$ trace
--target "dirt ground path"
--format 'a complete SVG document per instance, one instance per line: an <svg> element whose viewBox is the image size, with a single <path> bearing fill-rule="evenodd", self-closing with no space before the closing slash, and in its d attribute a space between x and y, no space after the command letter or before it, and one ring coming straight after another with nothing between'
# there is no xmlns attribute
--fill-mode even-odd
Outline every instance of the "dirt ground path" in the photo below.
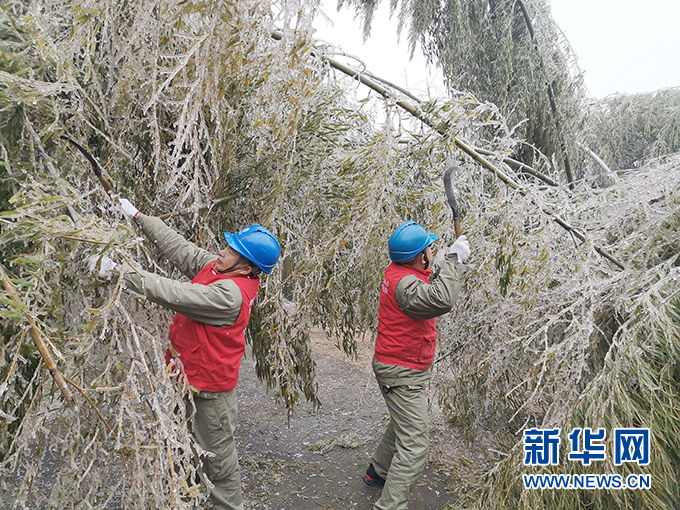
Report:
<svg viewBox="0 0 680 510"><path fill-rule="evenodd" d="M370 345L361 345L358 361L350 361L321 332L313 334L313 348L322 407L316 412L306 403L298 407L288 425L284 405L276 404L273 391L266 393L265 385L256 378L253 359L249 352L242 362L239 386L239 421L236 437L241 466L246 508L269 510L346 509L369 510L379 496L379 491L367 487L361 479L389 417L370 368L372 353ZM412 492L409 509L442 509L451 500L455 477L447 466L456 466L456 451L445 451L438 444L447 433L441 419L433 417L433 448L424 474ZM449 450L454 442L447 440Z"/></svg>

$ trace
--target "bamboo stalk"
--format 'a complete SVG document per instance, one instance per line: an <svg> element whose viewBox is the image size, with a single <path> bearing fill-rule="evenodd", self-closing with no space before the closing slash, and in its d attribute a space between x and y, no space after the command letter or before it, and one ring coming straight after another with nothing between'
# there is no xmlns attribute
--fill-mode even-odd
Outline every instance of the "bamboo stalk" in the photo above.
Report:
<svg viewBox="0 0 680 510"><path fill-rule="evenodd" d="M441 124L437 124L418 108L397 97L380 84L369 78L366 74L359 73L329 57L321 56L330 66L359 81L385 98L394 100L397 105L445 137L449 134ZM455 145L470 157L478 164L490 171L505 184L513 188L525 196L529 195L529 191L523 188L511 178L488 161L477 151L459 139L454 138ZM549 209L538 206L534 200L531 201L543 212L552 217L556 223L585 243L589 240L578 230L562 219L554 212ZM598 245L594 245L595 251L621 269L625 269L624 265ZM276 40L282 40L282 32L272 32L271 37Z"/></svg>
<svg viewBox="0 0 680 510"><path fill-rule="evenodd" d="M77 406L70 391L67 386L63 374L60 372L54 359L43 339L42 334L32 318L23 310L21 310L29 325L31 335L46 366L70 407L76 412ZM22 304L21 299L15 287L10 281L6 271L2 265L0 265L0 278L10 298L17 303Z"/></svg>
<svg viewBox="0 0 680 510"><path fill-rule="evenodd" d="M558 183L554 181L554 180L531 167L519 161L507 157L502 159L503 162L509 166L516 168L525 173L528 173L552 186L558 187ZM385 84L412 99L417 103L421 105L422 101L407 90L389 81L371 74L373 73L366 72L364 74L373 79ZM480 154L489 156L493 156L494 153L485 149L474 147L475 151Z"/></svg>
<svg viewBox="0 0 680 510"><path fill-rule="evenodd" d="M506 157L501 160L507 165L518 169L524 173L530 174L538 178L551 186L557 187L558 183L546 175L539 172L533 168L519 161ZM495 154L491 151L477 147L473 147L475 151L483 155L491 156Z"/></svg>
<svg viewBox="0 0 680 510"><path fill-rule="evenodd" d="M547 91L553 117L557 129L560 134L560 145L563 153L566 177L570 187L573 188L574 179L569 156L567 150L566 144L563 139L555 96L552 82L548 82ZM516 0L521 10L537 55L542 69L544 70L544 63L539 51L538 43L535 38L535 35L531 18L525 5L522 0Z"/></svg>
<svg viewBox="0 0 680 510"><path fill-rule="evenodd" d="M588 147L581 143L578 143L578 146L582 148L608 175L612 173L611 169L607 166L605 162L593 151Z"/></svg>

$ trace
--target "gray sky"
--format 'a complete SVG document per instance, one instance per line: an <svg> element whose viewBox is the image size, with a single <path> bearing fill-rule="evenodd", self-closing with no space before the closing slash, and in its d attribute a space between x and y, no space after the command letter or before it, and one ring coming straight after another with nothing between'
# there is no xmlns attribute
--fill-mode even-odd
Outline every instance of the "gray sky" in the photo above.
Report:
<svg viewBox="0 0 680 510"><path fill-rule="evenodd" d="M553 17L564 32L579 58L579 66L585 73L585 82L592 96L601 97L616 92L629 93L646 92L680 85L680 0L649 0L634 3L629 0L551 0Z"/></svg>
<svg viewBox="0 0 680 510"><path fill-rule="evenodd" d="M647 0L643 3L626 0L551 0L553 17L565 33L578 57L581 70L585 72L585 82L591 96L602 97L615 92L628 93L647 92L667 87L680 86L680 0ZM403 84L425 96L428 90L435 96L444 94L441 75L426 68L424 59L418 54L410 62L405 39L398 43L396 33L397 19L389 19L388 1L384 0L376 14L370 39L363 45L360 24L347 9L336 12L337 0L323 0L322 9L334 23L333 27L319 16L316 22L316 37L341 47L345 52L358 56L374 74L399 84Z"/></svg>

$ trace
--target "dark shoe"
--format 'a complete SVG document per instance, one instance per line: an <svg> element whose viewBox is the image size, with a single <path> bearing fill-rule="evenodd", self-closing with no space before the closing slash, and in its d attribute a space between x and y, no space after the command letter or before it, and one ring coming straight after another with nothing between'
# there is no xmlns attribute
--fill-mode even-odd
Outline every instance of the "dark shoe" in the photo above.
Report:
<svg viewBox="0 0 680 510"><path fill-rule="evenodd" d="M382 489L385 484L385 479L379 476L375 471L372 463L371 463L363 476L363 480L369 487L378 489Z"/></svg>

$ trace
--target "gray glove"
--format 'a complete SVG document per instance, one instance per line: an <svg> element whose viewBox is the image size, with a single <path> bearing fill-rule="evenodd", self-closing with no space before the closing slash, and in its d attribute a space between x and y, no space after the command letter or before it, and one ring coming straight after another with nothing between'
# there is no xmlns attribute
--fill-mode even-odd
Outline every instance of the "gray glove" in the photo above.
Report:
<svg viewBox="0 0 680 510"><path fill-rule="evenodd" d="M89 271L102 279L109 279L114 276L113 272L119 270L119 264L115 263L112 259L107 256L95 255L90 256L87 260L87 266Z"/></svg>
<svg viewBox="0 0 680 510"><path fill-rule="evenodd" d="M124 198L120 198L119 200L121 211L122 209L123 213L132 218L134 218L138 215L140 211L128 200Z"/></svg>
<svg viewBox="0 0 680 510"><path fill-rule="evenodd" d="M439 249L436 254L433 261L434 265L441 268L443 265L445 261L446 254L444 250L443 249Z"/></svg>
<svg viewBox="0 0 680 510"><path fill-rule="evenodd" d="M466 263L471 253L469 243L465 235L461 235L454 243L449 249L449 254L456 254L460 263Z"/></svg>

